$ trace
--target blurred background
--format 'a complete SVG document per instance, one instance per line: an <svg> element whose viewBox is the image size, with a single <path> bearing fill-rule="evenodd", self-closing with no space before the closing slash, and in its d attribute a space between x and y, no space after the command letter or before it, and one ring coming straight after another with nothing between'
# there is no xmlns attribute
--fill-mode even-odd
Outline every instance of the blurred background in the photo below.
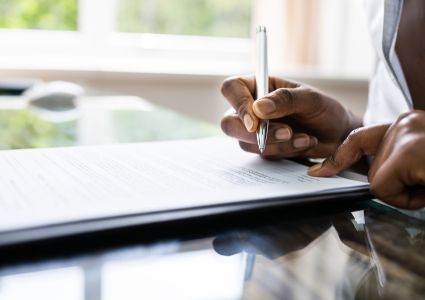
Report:
<svg viewBox="0 0 425 300"><path fill-rule="evenodd" d="M367 81L373 65L373 60L362 1L352 0L129 0L0 0L0 82L8 82L12 79L47 82L61 80L76 83L83 88L85 96L118 96L123 95L140 97L152 103L206 123L217 124L228 106L219 91L222 80L231 75L254 73L255 27L260 24L266 25L269 33L269 53L271 74L309 83L331 94L358 113L364 113L367 96ZM35 117L26 111L13 115L7 111L20 106L8 101L0 101L0 125L16 128L16 123L28 123L28 118ZM30 121L31 132L50 131L41 124ZM61 130L63 139L78 134L73 130ZM114 105L120 105L119 99L114 98Z"/></svg>

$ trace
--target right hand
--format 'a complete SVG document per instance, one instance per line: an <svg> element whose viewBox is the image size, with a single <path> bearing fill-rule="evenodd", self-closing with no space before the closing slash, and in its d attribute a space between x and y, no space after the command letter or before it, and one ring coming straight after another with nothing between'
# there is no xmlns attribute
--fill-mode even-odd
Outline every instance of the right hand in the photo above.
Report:
<svg viewBox="0 0 425 300"><path fill-rule="evenodd" d="M354 129L361 126L361 121L334 99L311 87L298 83L273 77L269 77L269 94L253 102L256 92L255 77L232 77L225 80L221 90L224 95L236 112L232 111L223 118L221 124L222 129L226 134L239 140L241 148L247 152L259 153L255 132L261 119L270 120L266 149L261 156L277 159L298 156L314 158L320 158L330 156L350 132Z"/></svg>

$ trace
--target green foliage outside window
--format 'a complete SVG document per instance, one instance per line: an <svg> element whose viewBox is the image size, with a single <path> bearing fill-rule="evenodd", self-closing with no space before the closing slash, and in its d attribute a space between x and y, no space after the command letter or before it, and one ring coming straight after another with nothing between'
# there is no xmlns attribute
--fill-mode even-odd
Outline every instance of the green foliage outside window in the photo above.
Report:
<svg viewBox="0 0 425 300"><path fill-rule="evenodd" d="M0 0L0 28L25 28L36 29L59 30L77 30L77 4L78 0Z"/></svg>
<svg viewBox="0 0 425 300"><path fill-rule="evenodd" d="M35 148L61 146L66 146L75 144L76 136L76 122L67 122L54 124L40 118L29 111L23 110L0 110L0 150L5 149Z"/></svg>
<svg viewBox="0 0 425 300"><path fill-rule="evenodd" d="M117 23L117 30L127 32L137 32L194 35L221 36L230 37L248 37L250 33L250 25L252 4L252 0L118 0Z"/></svg>
<svg viewBox="0 0 425 300"><path fill-rule="evenodd" d="M250 32L250 24L252 5L252 0L116 0L116 31L175 34L238 37L248 37ZM0 28L22 28L56 30L78 30L78 0L0 0Z"/></svg>

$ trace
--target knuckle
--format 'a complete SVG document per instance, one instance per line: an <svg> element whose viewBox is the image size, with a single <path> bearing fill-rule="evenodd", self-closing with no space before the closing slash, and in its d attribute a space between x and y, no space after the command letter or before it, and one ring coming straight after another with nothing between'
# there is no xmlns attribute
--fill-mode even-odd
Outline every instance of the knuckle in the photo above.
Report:
<svg viewBox="0 0 425 300"><path fill-rule="evenodd" d="M333 169L339 169L343 166L342 165L340 161L336 159L336 153L335 153L329 157L325 160L324 164L329 166Z"/></svg>
<svg viewBox="0 0 425 300"><path fill-rule="evenodd" d="M311 103L320 103L321 100L322 102L323 95L316 89L311 87L305 86L304 89L306 95L308 95L309 99L315 101Z"/></svg>
<svg viewBox="0 0 425 300"><path fill-rule="evenodd" d="M311 107L311 109L315 111L316 112L311 115L321 115L326 113L326 112L329 108L329 104L324 101L324 97L322 92L316 89L308 87L309 88L305 88L305 95L308 95L308 102Z"/></svg>
<svg viewBox="0 0 425 300"><path fill-rule="evenodd" d="M396 121L397 122L399 122L410 115L411 113L411 111L407 111L409 112L405 112L401 114L400 114Z"/></svg>
<svg viewBox="0 0 425 300"><path fill-rule="evenodd" d="M362 128L357 128L351 131L343 143L344 145L347 144L358 144L360 141L365 131L364 127L360 127Z"/></svg>
<svg viewBox="0 0 425 300"><path fill-rule="evenodd" d="M231 90L234 85L234 81L237 80L236 77L228 77L230 78L226 78L222 83L221 88L221 92L224 96Z"/></svg>
<svg viewBox="0 0 425 300"><path fill-rule="evenodd" d="M398 155L400 159L418 158L422 156L423 150L425 146L425 137L421 135L421 137L410 138L406 138L403 140L399 141L398 146Z"/></svg>
<svg viewBox="0 0 425 300"><path fill-rule="evenodd" d="M309 91L310 98L315 102L312 103L322 103L323 101L323 94L317 90L315 89L310 88Z"/></svg>
<svg viewBox="0 0 425 300"><path fill-rule="evenodd" d="M278 103L286 105L284 106L292 107L295 100L294 98L294 94L289 90L285 88L280 88L275 91L276 98L278 102Z"/></svg>
<svg viewBox="0 0 425 300"><path fill-rule="evenodd" d="M248 98L246 97L240 97L238 102L239 104L236 110L237 114L241 117L243 117L247 111L248 109Z"/></svg>
<svg viewBox="0 0 425 300"><path fill-rule="evenodd" d="M407 130L421 128L425 128L425 113L422 111L414 110L403 114L399 116L399 117L396 122L398 126L399 126Z"/></svg>
<svg viewBox="0 0 425 300"><path fill-rule="evenodd" d="M226 78L222 83L221 88L221 93L225 96L229 94L233 91L239 86L241 86L245 85L241 77L235 76L234 76Z"/></svg>

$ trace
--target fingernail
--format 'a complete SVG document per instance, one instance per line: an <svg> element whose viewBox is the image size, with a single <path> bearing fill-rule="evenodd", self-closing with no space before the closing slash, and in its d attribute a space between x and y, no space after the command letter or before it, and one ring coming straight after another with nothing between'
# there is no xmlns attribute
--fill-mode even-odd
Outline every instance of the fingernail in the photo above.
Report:
<svg viewBox="0 0 425 300"><path fill-rule="evenodd" d="M310 144L310 139L307 137L297 137L293 142L293 146L296 148L305 148L309 146Z"/></svg>
<svg viewBox="0 0 425 300"><path fill-rule="evenodd" d="M275 134L275 138L278 140L286 141L290 139L291 137L291 133L289 129L287 128L281 128L277 130L276 130Z"/></svg>
<svg viewBox="0 0 425 300"><path fill-rule="evenodd" d="M309 168L307 172L307 174L313 176L315 172L322 168L323 165L321 164L317 164L315 165L314 165L310 167Z"/></svg>
<svg viewBox="0 0 425 300"><path fill-rule="evenodd" d="M276 111L276 106L274 102L272 100L268 99L263 99L256 101L256 104L255 104L260 112L264 114L270 114Z"/></svg>
<svg viewBox="0 0 425 300"><path fill-rule="evenodd" d="M245 114L243 118L243 120L244 124L248 131L251 131L253 126L253 121L252 117L248 114Z"/></svg>

